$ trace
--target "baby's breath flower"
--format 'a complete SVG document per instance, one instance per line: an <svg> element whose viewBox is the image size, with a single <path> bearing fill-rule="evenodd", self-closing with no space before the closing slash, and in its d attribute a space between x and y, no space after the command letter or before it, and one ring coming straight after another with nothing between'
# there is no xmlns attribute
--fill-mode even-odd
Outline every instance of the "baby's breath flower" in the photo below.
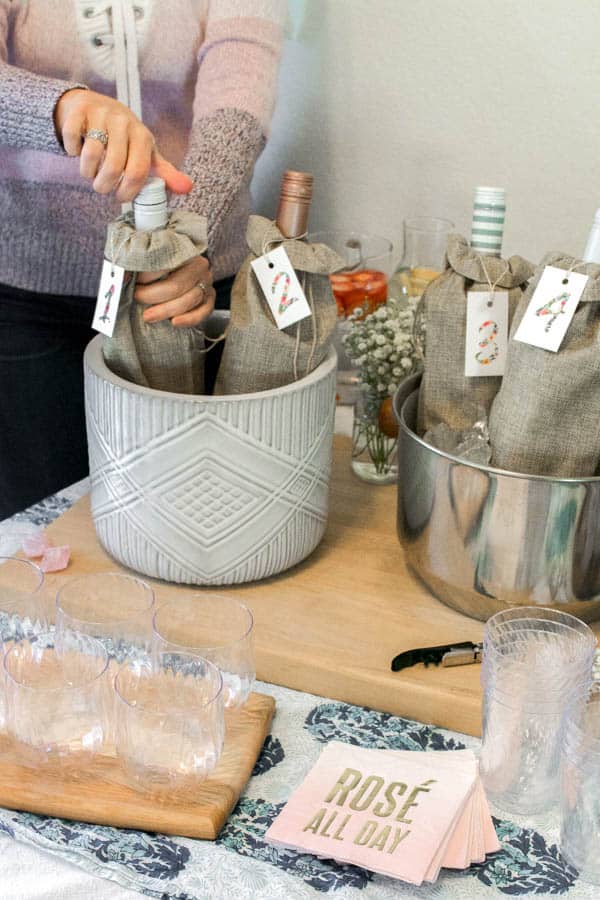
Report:
<svg viewBox="0 0 600 900"><path fill-rule="evenodd" d="M363 384L369 386L382 399L395 391L401 379L419 367L420 360L413 338L413 327L416 304L390 298L387 302L369 315L363 316L363 310L358 310L347 318L348 328L342 342L347 355L359 371L359 377Z"/></svg>

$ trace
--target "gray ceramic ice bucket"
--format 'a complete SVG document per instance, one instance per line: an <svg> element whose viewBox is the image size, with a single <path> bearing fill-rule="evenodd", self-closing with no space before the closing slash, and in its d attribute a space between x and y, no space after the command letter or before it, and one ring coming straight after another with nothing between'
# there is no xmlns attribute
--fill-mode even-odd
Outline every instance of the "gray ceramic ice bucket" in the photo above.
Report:
<svg viewBox="0 0 600 900"><path fill-rule="evenodd" d="M84 358L87 427L90 461L92 515L99 540L114 558L138 572L169 581L199 585L244 583L273 575L298 563L317 547L326 528L335 408L336 354L332 348L323 363L305 378L275 390L236 396L193 396L167 393L136 386L112 374L103 361L101 336L90 342ZM216 313L211 322L217 333L224 331Z"/></svg>
<svg viewBox="0 0 600 900"><path fill-rule="evenodd" d="M409 567L441 601L463 613L482 620L507 607L536 604L558 608L588 621L600 618L600 476L578 480L530 476L468 463L430 446L415 434L420 374L405 380L394 397L394 411L399 422L398 533Z"/></svg>

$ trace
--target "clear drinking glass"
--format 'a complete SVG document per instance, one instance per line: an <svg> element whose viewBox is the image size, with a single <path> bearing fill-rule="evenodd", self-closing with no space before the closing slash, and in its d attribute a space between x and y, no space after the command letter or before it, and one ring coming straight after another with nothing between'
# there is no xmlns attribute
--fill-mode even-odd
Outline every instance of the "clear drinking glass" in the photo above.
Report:
<svg viewBox="0 0 600 900"><path fill-rule="evenodd" d="M589 626L572 616L553 610L523 607L500 612L486 622L481 677L484 688L481 771L487 794L497 808L521 815L544 813L551 809L558 798L561 737L564 719L582 704L590 687L596 639Z"/></svg>
<svg viewBox="0 0 600 900"><path fill-rule="evenodd" d="M403 256L391 280L393 286L399 289L398 293L411 298L419 298L429 283L440 274L443 269L446 247L447 237L454 228L454 223L447 219L435 217L418 216L404 220L403 226L404 244Z"/></svg>
<svg viewBox="0 0 600 900"><path fill-rule="evenodd" d="M595 683L580 713L568 716L565 726L561 766L561 825L560 850L565 861L578 870L580 879L600 886L600 683Z"/></svg>
<svg viewBox="0 0 600 900"><path fill-rule="evenodd" d="M56 599L56 626L58 638L64 631L74 631L97 638L105 647L108 653L120 662L133 655L150 652L152 633L152 619L155 601L153 590L147 583L136 577L114 572L103 572L68 580L58 591Z"/></svg>
<svg viewBox="0 0 600 900"><path fill-rule="evenodd" d="M50 618L47 598L41 591L44 581L44 575L40 568L31 561L13 557L0 557L0 634L6 643L48 631Z"/></svg>
<svg viewBox="0 0 600 900"><path fill-rule="evenodd" d="M217 667L207 660L191 654L168 651L156 654L153 663L139 659L129 661L122 666L115 677L116 711L116 750L132 783L139 788L159 795L191 791L216 767L222 749L224 733L222 677Z"/></svg>
<svg viewBox="0 0 600 900"><path fill-rule="evenodd" d="M201 594L183 596L162 605L155 612L153 644L154 652L170 650L196 654L209 660L218 666L223 676L223 690L225 707L239 708L249 696L255 677L255 669L252 634L253 618L249 608L228 594Z"/></svg>
<svg viewBox="0 0 600 900"><path fill-rule="evenodd" d="M6 653L4 659L7 732L20 743L24 761L34 765L50 761L78 765L82 754L100 752L105 742L108 723L108 699L110 687L107 677L108 658L105 648L93 638L72 632L64 635L59 649L53 633L41 634L14 644Z"/></svg>

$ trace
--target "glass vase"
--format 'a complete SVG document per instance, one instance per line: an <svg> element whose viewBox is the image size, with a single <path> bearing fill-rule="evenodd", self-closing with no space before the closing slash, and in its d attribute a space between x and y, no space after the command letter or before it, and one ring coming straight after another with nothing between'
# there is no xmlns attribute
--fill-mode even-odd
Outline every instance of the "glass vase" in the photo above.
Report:
<svg viewBox="0 0 600 900"><path fill-rule="evenodd" d="M403 224L404 250L402 258L390 282L390 291L392 295L405 296L411 298L419 298L429 283L443 271L447 237L454 227L454 223L446 219L434 217L419 216L405 220Z"/></svg>
<svg viewBox="0 0 600 900"><path fill-rule="evenodd" d="M359 477L365 481L376 484L386 484L395 482L397 475L397 428L391 406L391 397L382 396L372 389L363 385L359 390L355 406L353 431L352 470Z"/></svg>

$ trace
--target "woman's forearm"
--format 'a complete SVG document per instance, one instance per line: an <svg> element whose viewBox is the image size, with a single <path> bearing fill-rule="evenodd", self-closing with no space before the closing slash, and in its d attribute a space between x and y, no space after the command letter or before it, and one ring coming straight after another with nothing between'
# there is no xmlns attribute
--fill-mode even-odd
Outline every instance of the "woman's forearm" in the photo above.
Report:
<svg viewBox="0 0 600 900"><path fill-rule="evenodd" d="M176 201L176 205L182 205L206 217L208 232L208 257L218 240L219 227L225 220L241 189L250 182L256 161L264 146L265 140L262 125L249 113L236 109L222 109L194 123L184 169L194 182L192 193Z"/></svg>
<svg viewBox="0 0 600 900"><path fill-rule="evenodd" d="M57 79L41 76L0 61L0 144L20 149L29 149L46 151L60 154L64 153L62 145L58 140L53 117L55 106L62 95L70 89L84 86Z"/></svg>

